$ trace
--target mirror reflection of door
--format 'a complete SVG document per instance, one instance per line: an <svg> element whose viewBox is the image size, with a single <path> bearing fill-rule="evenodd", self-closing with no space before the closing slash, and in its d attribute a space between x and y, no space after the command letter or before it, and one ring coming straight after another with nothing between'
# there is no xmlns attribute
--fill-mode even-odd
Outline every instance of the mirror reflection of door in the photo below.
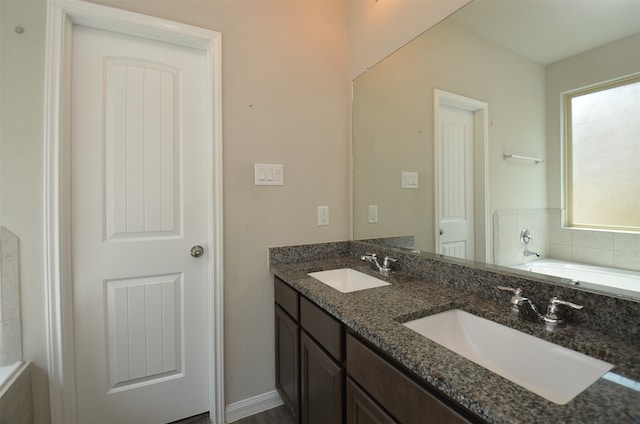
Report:
<svg viewBox="0 0 640 424"><path fill-rule="evenodd" d="M473 137L473 112L464 109L443 104L438 104L439 132L437 152L438 167L437 184L438 208L437 213L438 221L437 252L449 256L466 259L474 259L474 228L473 151L474 142Z"/></svg>
<svg viewBox="0 0 640 424"><path fill-rule="evenodd" d="M435 251L440 254L463 259L484 260L486 255L485 237L486 227L486 202L484 194L486 189L486 160L488 103L435 89L434 95L435 161L434 195L435 199Z"/></svg>

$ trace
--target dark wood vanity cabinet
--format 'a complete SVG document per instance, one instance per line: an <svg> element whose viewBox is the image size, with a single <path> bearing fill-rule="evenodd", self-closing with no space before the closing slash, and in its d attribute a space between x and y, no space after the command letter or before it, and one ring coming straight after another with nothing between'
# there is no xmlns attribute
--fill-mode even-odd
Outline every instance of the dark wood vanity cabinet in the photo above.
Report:
<svg viewBox="0 0 640 424"><path fill-rule="evenodd" d="M299 415L299 331L298 326L280 307L276 306L275 316L276 326L275 332L276 346L276 387L283 401L289 409L291 414L296 419Z"/></svg>
<svg viewBox="0 0 640 424"><path fill-rule="evenodd" d="M442 400L410 377L376 348L360 340L353 333L347 333L345 326L318 306L276 277L275 282L275 324L276 388L297 423L315 423L319 424L342 423L364 424L417 423L456 424L471 422Z"/></svg>
<svg viewBox="0 0 640 424"><path fill-rule="evenodd" d="M301 417L303 423L337 423L344 422L344 383L343 350L344 326L306 298L300 297L300 303L301 345L300 349L301 379Z"/></svg>
<svg viewBox="0 0 640 424"><path fill-rule="evenodd" d="M275 306L276 387L283 401L288 407L296 422L325 424L344 422L344 368L342 362L344 356L343 352L344 326L276 277L275 282Z"/></svg>
<svg viewBox="0 0 640 424"><path fill-rule="evenodd" d="M394 419L383 410L369 395L359 388L355 382L351 378L347 378L346 383L346 422L354 424L393 424L397 423Z"/></svg>
<svg viewBox="0 0 640 424"><path fill-rule="evenodd" d="M367 415L372 421L363 420L359 421L346 421L352 423L358 422L389 423L391 417L401 423L417 423L458 424L471 422L411 379L370 347L361 342L349 333L346 337L346 367L349 378L356 382L368 396L369 404L378 405L389 413L382 416L371 413L364 414L360 411L360 416ZM349 410L355 408L364 409L364 403L361 399L358 404L348 398L347 403L347 417L354 417L359 418L356 412ZM366 411L372 411L371 407Z"/></svg>
<svg viewBox="0 0 640 424"><path fill-rule="evenodd" d="M301 422L306 423L338 423L343 422L343 380L344 372L340 364L336 363L326 352L303 331L301 337L300 359L301 367Z"/></svg>
<svg viewBox="0 0 640 424"><path fill-rule="evenodd" d="M298 293L289 287L281 281L276 280L275 287L275 366L276 370L275 381L276 388L285 404L296 421L299 421L300 411L300 379L299 375L300 369L299 361L300 355L300 332L298 322Z"/></svg>

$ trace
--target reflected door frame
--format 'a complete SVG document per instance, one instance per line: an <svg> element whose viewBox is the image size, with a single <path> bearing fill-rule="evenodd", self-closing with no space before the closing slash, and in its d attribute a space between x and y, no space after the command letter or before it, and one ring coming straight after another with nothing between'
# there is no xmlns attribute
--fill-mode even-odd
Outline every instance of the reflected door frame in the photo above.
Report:
<svg viewBox="0 0 640 424"><path fill-rule="evenodd" d="M474 152L474 215L475 237L475 257L471 259L488 263L492 262L492 247L490 233L489 194L488 161L488 130L489 126L488 113L488 103L482 101L437 89L434 89L434 172L434 228L435 252L440 252L440 209L439 188L441 184L440 167L440 149L439 142L441 134L439 112L440 106L448 106L473 112Z"/></svg>
<svg viewBox="0 0 640 424"><path fill-rule="evenodd" d="M69 0L48 0L47 18L45 72L44 190L44 232L47 345L51 423L76 423L78 419L76 400L73 325L70 251L70 152L69 148L70 128L70 71L71 37L75 24L148 38L203 50L208 56L207 78L210 84L206 94L209 107L208 137L210 144L210 162L209 171L210 191L209 202L210 218L208 239L210 243L208 314L208 347L211 360L209 368L209 401L210 417L213 423L225 423L223 340L223 309L222 204L221 33L96 4Z"/></svg>

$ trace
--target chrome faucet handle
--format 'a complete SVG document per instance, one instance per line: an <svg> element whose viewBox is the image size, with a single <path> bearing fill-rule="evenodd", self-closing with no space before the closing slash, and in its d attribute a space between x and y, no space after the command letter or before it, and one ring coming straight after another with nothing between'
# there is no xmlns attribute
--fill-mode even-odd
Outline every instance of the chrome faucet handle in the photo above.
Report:
<svg viewBox="0 0 640 424"><path fill-rule="evenodd" d="M531 243L533 242L533 238L531 234L528 229L524 228L521 232L520 237L521 243L527 246Z"/></svg>
<svg viewBox="0 0 640 424"><path fill-rule="evenodd" d="M512 297L510 299L510 309L513 314L519 314L519 307L524 302L529 300L523 296L523 292L521 288L514 288L503 286L497 286L498 289L506 291L509 291L513 293Z"/></svg>
<svg viewBox="0 0 640 424"><path fill-rule="evenodd" d="M373 263L377 263L377 255L374 253L365 253L361 258L361 260L366 261Z"/></svg>
<svg viewBox="0 0 640 424"><path fill-rule="evenodd" d="M579 310L583 308L583 306L568 301L562 300L557 296L553 296L550 300L547 309L547 316L557 313L557 309L559 305L563 305L571 307L571 308Z"/></svg>
<svg viewBox="0 0 640 424"><path fill-rule="evenodd" d="M383 262L383 266L386 268L390 268L391 264L397 262L397 261L398 260L388 256L385 256Z"/></svg>
<svg viewBox="0 0 640 424"><path fill-rule="evenodd" d="M522 294L523 293L521 288L515 288L504 286L497 286L498 289L506 291L509 291L516 295L521 296Z"/></svg>
<svg viewBox="0 0 640 424"><path fill-rule="evenodd" d="M543 319L547 328L552 330L557 327L564 327L566 324L564 319L558 312L558 306L563 305L568 306L574 309L581 309L584 307L582 305L578 305L574 303L562 300L557 296L553 296L550 300L547 308L547 312Z"/></svg>

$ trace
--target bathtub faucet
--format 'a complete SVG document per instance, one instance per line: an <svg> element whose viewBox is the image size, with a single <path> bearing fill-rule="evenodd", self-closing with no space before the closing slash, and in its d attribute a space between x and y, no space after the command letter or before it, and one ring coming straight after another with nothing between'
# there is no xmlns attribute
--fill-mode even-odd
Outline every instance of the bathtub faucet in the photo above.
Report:
<svg viewBox="0 0 640 424"><path fill-rule="evenodd" d="M520 238L521 243L525 246L524 251L524 256L533 256L540 257L540 254L529 250L529 246L533 244L533 238L531 234L528 229L527 230L526 228L521 231Z"/></svg>
<svg viewBox="0 0 640 424"><path fill-rule="evenodd" d="M540 257L540 254L536 252L531 251L527 248L525 248L524 252L524 256L533 256Z"/></svg>

